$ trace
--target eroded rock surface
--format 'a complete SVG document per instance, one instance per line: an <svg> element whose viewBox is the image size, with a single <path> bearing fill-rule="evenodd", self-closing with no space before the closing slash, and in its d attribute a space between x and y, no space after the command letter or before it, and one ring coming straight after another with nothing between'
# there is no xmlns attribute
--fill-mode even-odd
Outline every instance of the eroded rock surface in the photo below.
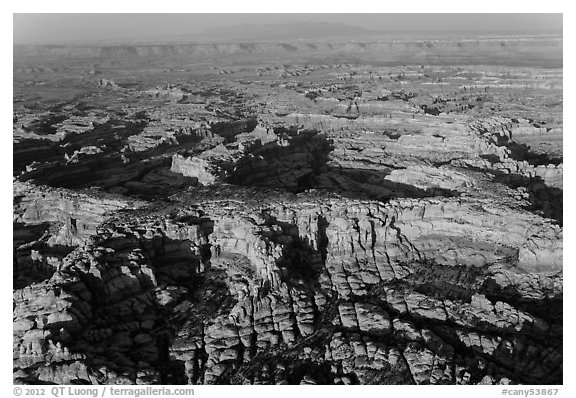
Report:
<svg viewBox="0 0 576 398"><path fill-rule="evenodd" d="M394 50L394 59L416 47L466 61L461 67L430 65L380 66L332 62L331 58L302 63L288 57L281 64L273 57L312 52L304 43L221 47L191 46L167 50L174 68L166 66L165 47L135 46L134 58L121 58L126 49L111 47L101 63L94 63L92 49L63 50L55 59L51 50L20 49L15 68L13 227L13 365L15 383L162 384L557 384L563 383L563 242L562 73L551 56L549 67L504 66L485 58L475 60L465 45L442 43L435 49L420 42ZM366 43L364 47L319 44L319 50L361 56L384 44ZM80 90L71 100L42 103L42 95L61 84ZM190 53L214 59L214 69L205 59L189 68ZM256 67L245 55L271 55ZM150 67L142 71L140 57L150 57ZM529 38L501 42L522 46ZM62 62L68 51L75 54L69 63Z"/></svg>

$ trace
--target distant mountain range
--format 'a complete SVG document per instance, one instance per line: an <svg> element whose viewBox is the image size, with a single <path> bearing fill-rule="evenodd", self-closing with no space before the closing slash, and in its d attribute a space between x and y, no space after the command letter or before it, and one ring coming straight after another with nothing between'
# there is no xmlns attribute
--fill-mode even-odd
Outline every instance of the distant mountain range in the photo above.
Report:
<svg viewBox="0 0 576 398"><path fill-rule="evenodd" d="M222 41L285 41L308 40L316 40L340 38L363 38L382 35L383 31L372 30L340 23L318 22L299 22L301 23L279 24L245 25L240 25L225 27L217 27L206 29L199 33L196 38L203 41L213 40Z"/></svg>
<svg viewBox="0 0 576 398"><path fill-rule="evenodd" d="M168 36L152 38L141 38L135 41L142 43L149 42L181 43L202 42L244 42L255 43L278 42L294 42L306 40L317 41L346 41L395 38L407 38L427 40L431 37L438 38L474 38L486 36L499 36L534 35L538 36L547 35L562 36L562 30L505 31L471 30L463 31L441 30L436 31L414 30L393 30L384 26L380 29L369 29L337 22L306 22L293 23L237 25L222 27L214 27L203 30L197 33L181 36Z"/></svg>
<svg viewBox="0 0 576 398"><path fill-rule="evenodd" d="M15 46L59 45L64 46L96 46L141 45L153 45L203 43L218 43L222 42L235 43L268 43L308 41L321 42L333 42L399 39L427 40L431 38L442 39L490 37L526 35L545 36L562 36L562 30L506 31L499 32L493 31L458 31L442 30L438 31L408 30L403 31L393 30L386 26L377 30L360 27L337 22L307 22L268 24L259 24L210 27L196 33L173 35L109 38L105 40L79 40L72 38L65 41L50 41L34 44L21 44L15 43Z"/></svg>

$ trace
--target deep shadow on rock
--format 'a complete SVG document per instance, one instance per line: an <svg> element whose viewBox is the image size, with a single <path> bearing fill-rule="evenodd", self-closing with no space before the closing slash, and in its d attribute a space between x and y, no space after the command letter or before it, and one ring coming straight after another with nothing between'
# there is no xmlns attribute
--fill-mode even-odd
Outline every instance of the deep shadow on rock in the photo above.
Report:
<svg viewBox="0 0 576 398"><path fill-rule="evenodd" d="M531 150L531 147L525 144L515 142L512 140L504 145L510 150L510 157L515 160L520 161L526 161L530 164L534 166L545 165L551 164L558 165L563 163L563 159L559 157L553 156L543 153L537 153Z"/></svg>
<svg viewBox="0 0 576 398"><path fill-rule="evenodd" d="M233 173L227 178L227 182L237 185L278 188L284 189L289 192L298 193L313 189L320 189L354 199L367 199L387 201L393 198L421 198L437 196L451 197L461 195L457 191L441 188L422 189L411 185L389 180L385 178L391 171L361 168L347 168L336 165L331 162L330 154L334 149L333 142L316 131L307 131L295 137L290 145L282 147L275 146L270 149L262 148L252 153L237 164Z"/></svg>
<svg viewBox="0 0 576 398"><path fill-rule="evenodd" d="M514 189L521 187L525 187L529 195L529 199L532 206L531 210L541 212L545 217L553 219L561 226L563 225L563 189L548 186L540 176L529 177L519 174L512 173L508 174L496 171L492 171L496 176L495 181L500 182Z"/></svg>

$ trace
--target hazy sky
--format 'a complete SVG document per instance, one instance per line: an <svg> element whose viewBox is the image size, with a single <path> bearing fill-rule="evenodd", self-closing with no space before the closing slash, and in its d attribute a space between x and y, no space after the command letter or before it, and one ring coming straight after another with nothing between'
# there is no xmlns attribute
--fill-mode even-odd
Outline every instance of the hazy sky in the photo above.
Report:
<svg viewBox="0 0 576 398"><path fill-rule="evenodd" d="M511 31L562 30L562 14L94 14L14 14L13 37L14 44L65 42L100 41L109 39L136 38L189 35L193 40L194 35L207 28L222 26L260 24L292 23L310 21L335 22L377 30L408 31L492 31L496 32Z"/></svg>

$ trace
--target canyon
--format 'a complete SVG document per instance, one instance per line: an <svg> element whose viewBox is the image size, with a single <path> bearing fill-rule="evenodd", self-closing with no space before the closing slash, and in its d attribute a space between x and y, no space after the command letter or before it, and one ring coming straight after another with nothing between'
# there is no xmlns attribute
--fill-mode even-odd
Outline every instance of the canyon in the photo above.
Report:
<svg viewBox="0 0 576 398"><path fill-rule="evenodd" d="M563 80L561 35L468 35L463 37L399 35L386 39L137 44L25 46L14 47L13 150L13 354L14 384L563 384Z"/></svg>

